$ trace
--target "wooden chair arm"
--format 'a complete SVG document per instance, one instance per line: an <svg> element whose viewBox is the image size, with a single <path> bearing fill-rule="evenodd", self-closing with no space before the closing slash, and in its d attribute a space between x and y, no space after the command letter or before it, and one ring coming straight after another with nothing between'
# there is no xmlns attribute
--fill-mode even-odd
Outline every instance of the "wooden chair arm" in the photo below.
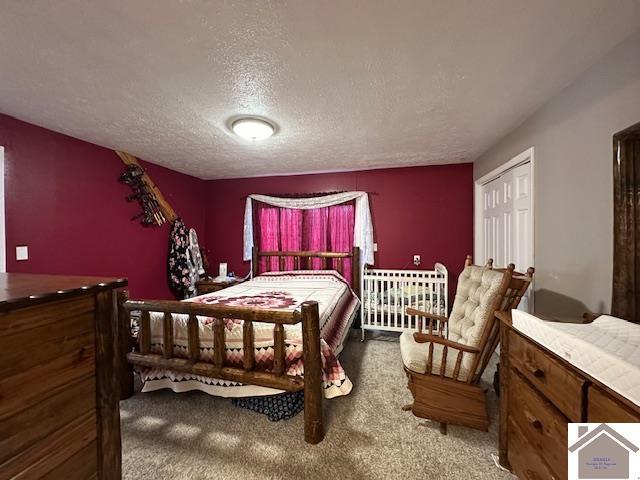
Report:
<svg viewBox="0 0 640 480"><path fill-rule="evenodd" d="M430 313L419 310L413 308L407 307L406 310L406 315L412 315L419 316L445 323L448 321L448 318L444 316Z"/></svg>
<svg viewBox="0 0 640 480"><path fill-rule="evenodd" d="M466 345L456 342L434 335L425 334L425 333L416 332L413 334L414 340L418 343L424 343L431 342L436 343L468 353L480 353L479 349L475 347Z"/></svg>

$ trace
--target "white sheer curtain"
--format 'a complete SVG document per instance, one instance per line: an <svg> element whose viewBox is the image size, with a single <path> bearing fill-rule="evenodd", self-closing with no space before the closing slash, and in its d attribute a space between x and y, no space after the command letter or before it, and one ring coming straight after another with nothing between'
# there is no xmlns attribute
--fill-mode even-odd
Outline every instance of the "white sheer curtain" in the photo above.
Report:
<svg viewBox="0 0 640 480"><path fill-rule="evenodd" d="M252 260L252 250L254 245L253 224L253 200L278 207L298 209L312 209L332 206L355 200L354 245L360 248L360 257L361 269L365 264L373 265L374 259L373 236L373 228L369 205L368 194L364 192L355 191L308 198L286 198L255 194L249 195L246 202L244 224L244 261Z"/></svg>

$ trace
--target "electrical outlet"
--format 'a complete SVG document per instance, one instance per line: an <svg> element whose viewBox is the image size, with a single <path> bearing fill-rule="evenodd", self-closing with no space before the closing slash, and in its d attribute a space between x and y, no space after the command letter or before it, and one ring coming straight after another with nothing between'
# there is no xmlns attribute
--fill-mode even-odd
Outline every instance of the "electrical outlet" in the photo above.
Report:
<svg viewBox="0 0 640 480"><path fill-rule="evenodd" d="M413 262L416 267L420 265L421 263L421 256L419 255L414 255L413 258Z"/></svg>
<svg viewBox="0 0 640 480"><path fill-rule="evenodd" d="M379 244L375 243L373 245L373 251L376 252L378 251L378 245Z"/></svg>

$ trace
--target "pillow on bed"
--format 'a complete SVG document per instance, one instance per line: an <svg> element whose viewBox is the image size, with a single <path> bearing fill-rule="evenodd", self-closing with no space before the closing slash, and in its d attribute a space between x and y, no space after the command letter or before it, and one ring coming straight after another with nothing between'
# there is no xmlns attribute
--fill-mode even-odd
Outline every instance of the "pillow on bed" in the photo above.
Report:
<svg viewBox="0 0 640 480"><path fill-rule="evenodd" d="M341 274L336 270L285 270L281 271L275 271L265 272L258 274L256 278L260 276L275 276L287 274L296 275L332 275L342 280L346 283L349 284L348 280Z"/></svg>

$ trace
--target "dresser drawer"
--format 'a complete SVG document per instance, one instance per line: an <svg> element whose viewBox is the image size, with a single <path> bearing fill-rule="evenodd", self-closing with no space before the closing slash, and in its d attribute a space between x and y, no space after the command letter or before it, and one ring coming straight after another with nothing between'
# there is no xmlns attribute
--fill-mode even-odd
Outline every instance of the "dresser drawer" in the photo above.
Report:
<svg viewBox="0 0 640 480"><path fill-rule="evenodd" d="M582 422L582 406L584 392L583 388L585 380L570 371L557 360L545 353L535 344L513 331L509 332L509 362L565 415L573 422Z"/></svg>
<svg viewBox="0 0 640 480"><path fill-rule="evenodd" d="M95 408L95 379L91 376L77 382L70 384L52 396L46 397L40 397L40 401L30 408L25 409L14 415L0 420L0 465L12 457L17 455L38 441L42 441L79 417Z"/></svg>
<svg viewBox="0 0 640 480"><path fill-rule="evenodd" d="M24 372L55 360L64 355L95 344L94 323L94 311L90 311L58 318L53 317L49 325L37 325L32 328L25 328L14 334L0 337L0 380L14 375L16 371Z"/></svg>
<svg viewBox="0 0 640 480"><path fill-rule="evenodd" d="M545 462L529 444L523 433L512 419L509 419L508 426L508 440L509 444L508 451L508 459L514 473L522 480L560 480L561 477L556 476L550 469Z"/></svg>
<svg viewBox="0 0 640 480"><path fill-rule="evenodd" d="M24 371L18 371L13 375L4 378L0 377L0 421L21 411L31 407L42 401L43 398L47 398L67 388L72 383L95 376L95 341L92 334L84 339L84 345L73 345L70 350L60 354L60 356L48 362L36 365Z"/></svg>
<svg viewBox="0 0 640 480"><path fill-rule="evenodd" d="M98 456L96 440L97 436L96 413L94 409L80 416L39 441L32 444L3 463L0 473L0 478L17 479L39 479L44 477L47 473L60 467L68 461L75 462L75 472L79 473L79 468L82 463L90 461ZM61 480L82 479L81 475L77 474L72 477L56 477Z"/></svg>
<svg viewBox="0 0 640 480"><path fill-rule="evenodd" d="M635 412L630 408L624 405L620 402L604 391L590 384L588 392L588 422L611 422L609 423L617 422L622 423L629 422L631 423L640 422L640 412Z"/></svg>
<svg viewBox="0 0 640 480"><path fill-rule="evenodd" d="M509 402L515 407L509 414L510 420L514 421L526 438L530 448L534 448L557 475L564 479L567 475L567 418L546 399L534 390L522 376L512 369L509 373Z"/></svg>

